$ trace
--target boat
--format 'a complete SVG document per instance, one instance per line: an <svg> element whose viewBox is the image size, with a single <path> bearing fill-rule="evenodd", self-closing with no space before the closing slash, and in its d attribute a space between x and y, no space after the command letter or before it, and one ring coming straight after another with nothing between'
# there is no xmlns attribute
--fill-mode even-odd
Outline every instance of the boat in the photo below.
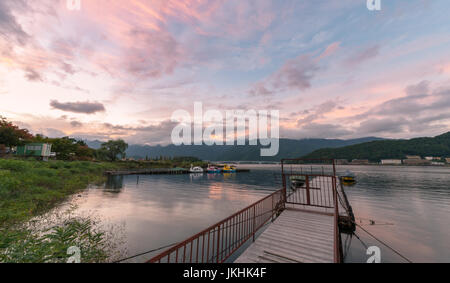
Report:
<svg viewBox="0 0 450 283"><path fill-rule="evenodd" d="M341 175L340 178L341 182L345 185L354 185L356 183L356 179L355 174L348 170L344 173L346 174Z"/></svg>
<svg viewBox="0 0 450 283"><path fill-rule="evenodd" d="M292 175L294 176L290 176L291 188L293 189L297 189L305 185L306 179L306 177L302 175Z"/></svg>
<svg viewBox="0 0 450 283"><path fill-rule="evenodd" d="M189 171L191 173L203 173L204 171L204 169L203 168L198 166L194 167L193 166L191 163L191 167Z"/></svg>
<svg viewBox="0 0 450 283"><path fill-rule="evenodd" d="M236 167L227 165L225 165L222 170L222 172L227 173L235 173L236 171Z"/></svg>
<svg viewBox="0 0 450 283"><path fill-rule="evenodd" d="M208 165L207 172L208 173L212 174L219 173L221 172L220 168L214 166Z"/></svg>

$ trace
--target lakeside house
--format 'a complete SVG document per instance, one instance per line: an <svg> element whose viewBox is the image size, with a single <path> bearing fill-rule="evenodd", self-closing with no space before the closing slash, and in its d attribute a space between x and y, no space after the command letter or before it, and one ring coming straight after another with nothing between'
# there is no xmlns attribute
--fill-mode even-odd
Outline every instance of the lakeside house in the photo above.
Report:
<svg viewBox="0 0 450 283"><path fill-rule="evenodd" d="M405 159L404 161L403 159L403 164L408 165L431 165L431 161L423 159Z"/></svg>
<svg viewBox="0 0 450 283"><path fill-rule="evenodd" d="M441 157L425 157L426 160L433 161L440 161L441 159Z"/></svg>
<svg viewBox="0 0 450 283"><path fill-rule="evenodd" d="M381 164L384 165L402 165L402 160L398 159L384 159L386 160L381 160Z"/></svg>
<svg viewBox="0 0 450 283"><path fill-rule="evenodd" d="M52 153L51 154L51 149L52 145L47 143L30 143L25 145L17 147L16 154L18 156L35 157L42 158L42 160L48 160Z"/></svg>
<svg viewBox="0 0 450 283"><path fill-rule="evenodd" d="M367 165L369 164L369 160L367 159L356 159L352 160L351 164L354 165Z"/></svg>
<svg viewBox="0 0 450 283"><path fill-rule="evenodd" d="M406 159L411 160L422 160L421 156L408 155L407 154Z"/></svg>
<svg viewBox="0 0 450 283"><path fill-rule="evenodd" d="M346 159L336 159L335 161L336 165L348 165L349 163L350 162Z"/></svg>

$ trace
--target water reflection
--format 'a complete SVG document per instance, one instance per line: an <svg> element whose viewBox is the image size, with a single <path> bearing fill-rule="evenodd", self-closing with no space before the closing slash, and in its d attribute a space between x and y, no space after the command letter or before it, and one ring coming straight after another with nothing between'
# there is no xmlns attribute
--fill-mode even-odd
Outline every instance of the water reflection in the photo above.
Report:
<svg viewBox="0 0 450 283"><path fill-rule="evenodd" d="M108 178L105 184L104 189L106 191L114 193L120 193L120 192L122 189L123 188L124 176L108 176Z"/></svg>
<svg viewBox="0 0 450 283"><path fill-rule="evenodd" d="M224 174L115 176L110 178L104 187L88 189L78 203L78 213L92 212L105 222L123 225L126 232L128 250L130 255L180 241L196 233L258 200L277 189L275 174L280 172L279 166L256 165L249 166L251 173ZM363 227L390 244L414 261L420 262L437 261L450 262L450 226L447 219L450 214L450 170L446 168L415 167L339 166L338 173L343 173L348 169L356 174L357 185L345 188L357 218L372 219L378 222L391 223L395 225L367 225ZM349 248L346 259L349 262L365 262L367 257L364 245L377 245L382 249L382 262L402 262L404 261L358 229L357 233L364 244L354 237L346 241ZM149 255L136 259L139 263L153 255Z"/></svg>

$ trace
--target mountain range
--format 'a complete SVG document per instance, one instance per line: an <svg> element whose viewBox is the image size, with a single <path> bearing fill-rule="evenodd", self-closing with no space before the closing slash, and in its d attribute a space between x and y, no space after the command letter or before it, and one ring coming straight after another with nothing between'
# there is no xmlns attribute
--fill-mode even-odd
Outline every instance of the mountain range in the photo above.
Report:
<svg viewBox="0 0 450 283"><path fill-rule="evenodd" d="M424 157L450 157L450 132L434 137L425 137L406 140L381 140L347 146L339 148L325 148L317 150L304 157L307 158L318 158L341 159L346 159L350 160L357 159L367 159L371 161L378 162L382 159L404 159L408 155L412 155Z"/></svg>
<svg viewBox="0 0 450 283"><path fill-rule="evenodd" d="M280 139L280 146L278 155L271 157L261 157L260 152L261 146L252 146L248 145L242 146L229 146L185 145L179 146L171 145L163 146L159 145L155 146L143 145L130 145L126 152L128 157L141 158L157 158L162 156L167 157L176 157L183 156L196 157L203 160L216 161L279 161L284 158L296 158L309 154L318 149L327 148L337 148L374 141L382 140L381 138L371 137L347 140L331 139L303 139L299 140L287 139ZM102 141L86 141L89 147L97 149L101 146Z"/></svg>

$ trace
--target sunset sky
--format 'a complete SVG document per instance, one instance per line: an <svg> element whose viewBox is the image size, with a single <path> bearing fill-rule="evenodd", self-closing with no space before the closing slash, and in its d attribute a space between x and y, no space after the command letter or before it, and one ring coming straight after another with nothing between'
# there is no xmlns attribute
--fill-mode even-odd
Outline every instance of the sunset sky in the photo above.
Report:
<svg viewBox="0 0 450 283"><path fill-rule="evenodd" d="M368 136L403 138L438 135L450 130L450 0L382 0L382 11L368 11L365 0L320 1L316 0L193 0L189 1L151 0L81 0L81 10L68 10L66 0L0 0L0 114L35 133L42 133L51 137L70 136L87 139L125 138L129 143L150 144L168 144L174 123L169 120L176 109L192 110L195 101L203 102L205 109L235 109L280 110L281 138L354 138Z"/></svg>

